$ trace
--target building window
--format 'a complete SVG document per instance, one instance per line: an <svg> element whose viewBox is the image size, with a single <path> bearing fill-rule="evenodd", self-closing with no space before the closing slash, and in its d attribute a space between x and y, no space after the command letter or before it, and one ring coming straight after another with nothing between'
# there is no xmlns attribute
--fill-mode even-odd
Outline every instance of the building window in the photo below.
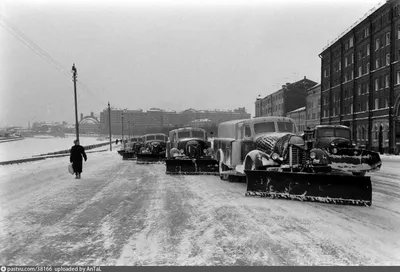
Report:
<svg viewBox="0 0 400 272"><path fill-rule="evenodd" d="M366 108L365 106L367 112L369 109L369 101L366 101L365 105L366 103Z"/></svg>
<svg viewBox="0 0 400 272"><path fill-rule="evenodd" d="M378 37L375 42L375 50L376 52L379 48L380 42L379 44L380 41Z"/></svg>
<svg viewBox="0 0 400 272"><path fill-rule="evenodd" d="M377 77L375 80L375 91L379 90L379 80Z"/></svg>
<svg viewBox="0 0 400 272"><path fill-rule="evenodd" d="M386 45L389 45L390 43L390 32L387 32L386 35Z"/></svg>
<svg viewBox="0 0 400 272"><path fill-rule="evenodd" d="M354 71L352 69L350 79L351 81L354 77Z"/></svg>
<svg viewBox="0 0 400 272"><path fill-rule="evenodd" d="M389 86L389 75L385 75L385 88L388 88Z"/></svg>
<svg viewBox="0 0 400 272"><path fill-rule="evenodd" d="M349 66L348 65L348 60L346 56L345 58L345 67Z"/></svg>
<svg viewBox="0 0 400 272"><path fill-rule="evenodd" d="M400 26L398 26L398 29L397 34L399 40L400 38Z"/></svg>
<svg viewBox="0 0 400 272"><path fill-rule="evenodd" d="M358 76L361 76L362 74L362 69L361 65L358 69Z"/></svg>
<svg viewBox="0 0 400 272"><path fill-rule="evenodd" d="M338 69L340 72L341 68L341 61L339 61L338 65Z"/></svg>
<svg viewBox="0 0 400 272"><path fill-rule="evenodd" d="M378 109L379 107L379 99L377 98L375 98L375 108L373 109Z"/></svg>
<svg viewBox="0 0 400 272"><path fill-rule="evenodd" d="M351 104L350 107L350 114L353 114L353 104Z"/></svg>
<svg viewBox="0 0 400 272"><path fill-rule="evenodd" d="M345 82L349 81L348 80L348 73L346 73L345 76Z"/></svg>
<svg viewBox="0 0 400 272"><path fill-rule="evenodd" d="M378 69L379 67L379 59L377 58L375 62L375 69Z"/></svg>
<svg viewBox="0 0 400 272"><path fill-rule="evenodd" d="M389 107L388 100L389 99L385 98L385 108L388 108Z"/></svg>
<svg viewBox="0 0 400 272"><path fill-rule="evenodd" d="M370 46L371 45L367 44L366 49L366 55L369 56L370 54Z"/></svg>
<svg viewBox="0 0 400 272"><path fill-rule="evenodd" d="M371 64L367 63L366 68L366 73L369 73L370 71L370 65Z"/></svg>
<svg viewBox="0 0 400 272"><path fill-rule="evenodd" d="M334 107L333 110L333 115L331 116L336 116L336 107Z"/></svg>
<svg viewBox="0 0 400 272"><path fill-rule="evenodd" d="M361 103L359 101L358 106L358 107L357 111L360 112L362 111L361 107Z"/></svg>
<svg viewBox="0 0 400 272"><path fill-rule="evenodd" d="M351 63L354 63L354 53L352 53L351 56Z"/></svg>
<svg viewBox="0 0 400 272"><path fill-rule="evenodd" d="M349 46L350 48L353 47L353 37L351 37L349 41Z"/></svg>
<svg viewBox="0 0 400 272"><path fill-rule="evenodd" d="M397 71L396 74L396 83L399 84L400 84L400 71Z"/></svg>
<svg viewBox="0 0 400 272"><path fill-rule="evenodd" d="M386 65L390 65L390 54L386 54Z"/></svg>
<svg viewBox="0 0 400 272"><path fill-rule="evenodd" d="M358 95L361 95L361 84L359 84L358 87Z"/></svg>

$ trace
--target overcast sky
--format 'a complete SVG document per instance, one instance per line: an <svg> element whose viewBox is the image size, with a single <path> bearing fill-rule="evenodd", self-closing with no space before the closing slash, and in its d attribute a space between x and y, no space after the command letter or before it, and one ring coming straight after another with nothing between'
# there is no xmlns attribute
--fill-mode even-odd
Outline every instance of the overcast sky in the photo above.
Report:
<svg viewBox="0 0 400 272"><path fill-rule="evenodd" d="M299 80L305 76L313 81L320 82L320 54L329 41L333 40L380 2L376 0L307 1L284 0L280 1L258 0L205 1L201 0L130 1L114 0L110 1L68 0L0 0L0 126L11 125L27 126L29 121L66 121L73 124L75 116L72 78L68 75L74 62L78 70L78 80L87 88L78 87L78 112L88 116L92 110L97 114L106 107L108 100L114 108L142 109L147 110L153 107L180 111L188 108L203 109L232 109L243 106L254 116L254 101L258 95L264 96L278 90L282 84ZM35 46L35 51L28 48Z"/></svg>

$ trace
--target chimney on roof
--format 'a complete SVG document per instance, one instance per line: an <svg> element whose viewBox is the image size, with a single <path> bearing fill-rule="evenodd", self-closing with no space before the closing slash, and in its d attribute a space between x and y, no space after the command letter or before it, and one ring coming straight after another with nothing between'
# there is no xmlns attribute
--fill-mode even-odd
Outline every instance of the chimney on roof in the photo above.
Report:
<svg viewBox="0 0 400 272"><path fill-rule="evenodd" d="M285 89L286 87L286 85L282 85L282 89Z"/></svg>
<svg viewBox="0 0 400 272"><path fill-rule="evenodd" d="M81 116L81 122L83 119L83 113L81 113L80 118Z"/></svg>

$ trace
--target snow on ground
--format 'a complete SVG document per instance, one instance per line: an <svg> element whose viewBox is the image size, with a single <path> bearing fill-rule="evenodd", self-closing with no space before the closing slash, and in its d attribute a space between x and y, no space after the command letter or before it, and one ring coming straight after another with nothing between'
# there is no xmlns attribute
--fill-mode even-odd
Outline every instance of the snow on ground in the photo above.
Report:
<svg viewBox="0 0 400 272"><path fill-rule="evenodd" d="M57 158L23 164L0 166L0 263L8 265L14 264L47 265L400 265L400 259L400 175L397 162L393 161L384 163L381 170L371 174L373 186L373 203L371 207L349 206L254 197L245 197L246 184L223 181L216 176L170 176L165 174L165 165L138 165L133 161L123 161L114 148L112 152L108 151L88 155L88 161L84 163L82 179L77 181L67 172L68 158Z"/></svg>
<svg viewBox="0 0 400 272"><path fill-rule="evenodd" d="M38 155L53 152L70 149L73 145L74 137L69 137L63 138L56 137L52 138L25 138L24 140L8 142L4 143L0 143L0 161L4 161L18 159L29 158L34 155ZM96 137L80 137L80 144L83 146L102 143L96 139Z"/></svg>

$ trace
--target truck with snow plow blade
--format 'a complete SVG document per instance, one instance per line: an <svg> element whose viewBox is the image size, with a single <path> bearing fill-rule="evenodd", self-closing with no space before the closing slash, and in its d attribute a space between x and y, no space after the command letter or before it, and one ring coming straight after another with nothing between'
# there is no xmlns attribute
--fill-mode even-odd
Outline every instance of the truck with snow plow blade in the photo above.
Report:
<svg viewBox="0 0 400 272"><path fill-rule="evenodd" d="M213 150L211 147L211 142L208 142L206 130L199 128L185 127L183 128L175 129L169 132L169 139L167 143L166 157L166 174L195 175L219 175L218 168L218 164L213 155Z"/></svg>
<svg viewBox="0 0 400 272"><path fill-rule="evenodd" d="M221 179L228 179L232 176L240 176L246 178L247 185L246 196L257 196L321 202L341 204L364 205L370 206L372 202L372 186L370 177L360 176L355 176L345 171L333 171L328 153L323 149L313 147L311 142L305 142L303 138L299 136L295 123L291 118L270 116L224 122L218 125L218 138L214 138L214 150L219 167L219 172Z"/></svg>
<svg viewBox="0 0 400 272"><path fill-rule="evenodd" d="M141 136L135 136L131 138L130 138L125 146L124 150L121 153L123 160L131 160L136 158L136 156L140 149L143 145L143 137Z"/></svg>
<svg viewBox="0 0 400 272"><path fill-rule="evenodd" d="M160 133L154 133L150 134L142 135L143 139L143 144L137 154L137 164L146 164L161 163L165 161L166 143L168 138L166 134Z"/></svg>
<svg viewBox="0 0 400 272"><path fill-rule="evenodd" d="M379 153L369 150L356 148L356 144L351 139L351 131L349 127L341 125L317 125L314 129L306 130L304 131L303 138L306 142L311 142L313 147L323 149L328 153L331 162L330 166L335 170L348 172L354 175L359 175L364 176L367 172L371 172L380 170L382 163Z"/></svg>

